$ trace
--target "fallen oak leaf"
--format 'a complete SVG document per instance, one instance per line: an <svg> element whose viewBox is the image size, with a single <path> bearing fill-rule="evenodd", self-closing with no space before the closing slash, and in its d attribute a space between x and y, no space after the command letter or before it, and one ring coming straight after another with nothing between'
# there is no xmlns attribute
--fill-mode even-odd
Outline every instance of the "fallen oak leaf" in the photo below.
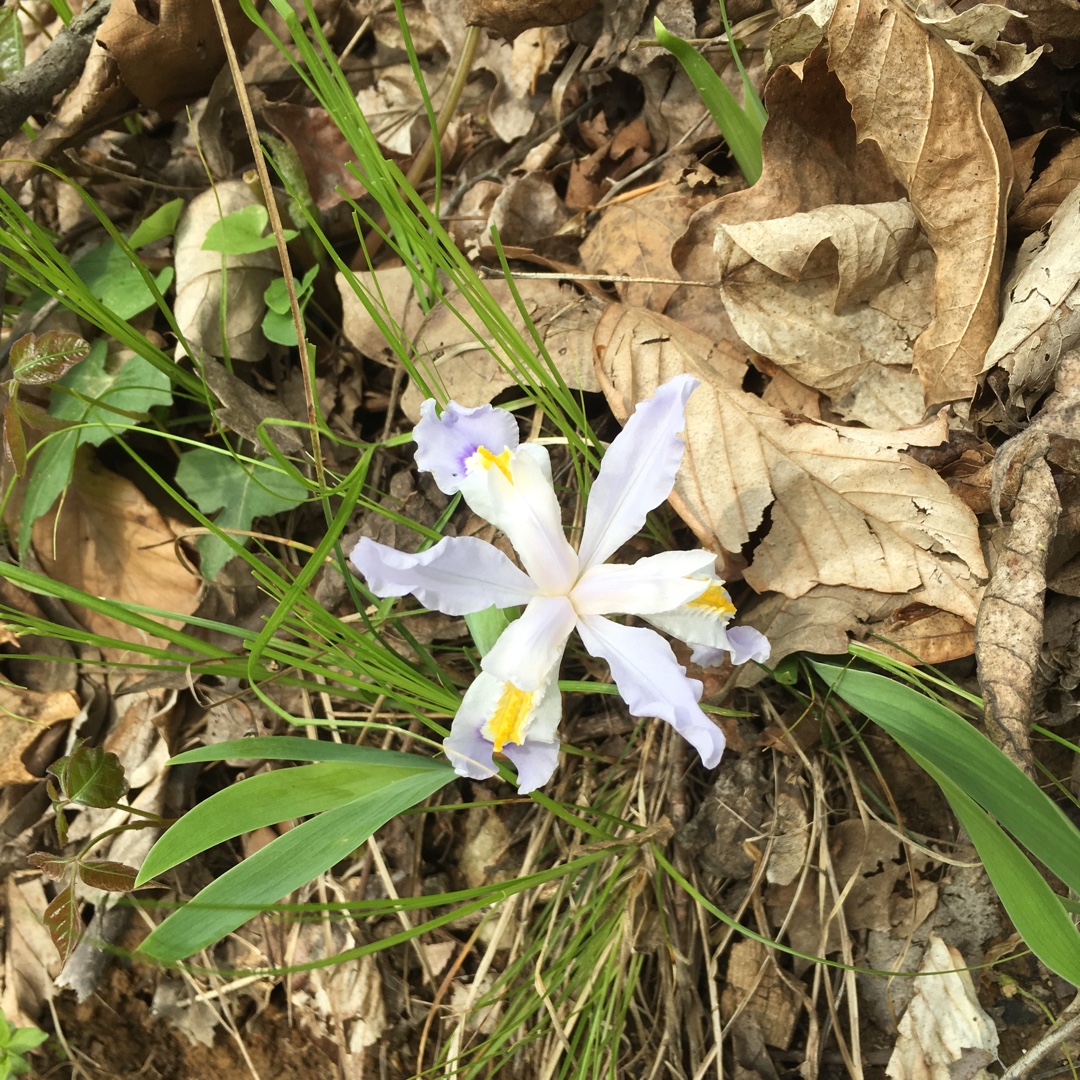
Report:
<svg viewBox="0 0 1080 1080"><path fill-rule="evenodd" d="M997 328L1000 278L1005 244L1005 219L1012 180L1011 154L1003 124L979 79L945 42L924 28L900 0L839 0L829 27L829 65L843 84L859 139L876 142L895 177L903 184L936 254L934 319L916 341L913 366L925 383L927 405L971 397L987 349Z"/></svg>
<svg viewBox="0 0 1080 1080"><path fill-rule="evenodd" d="M770 516L768 530L752 553L744 577L754 589L799 597L817 584L848 585L878 593L908 594L906 599L957 613L973 623L986 571L975 516L933 471L901 452L909 445L936 445L947 438L943 417L918 428L895 432L843 427L786 416L740 388L746 367L731 346L715 345L663 316L614 304L600 319L595 337L601 386L615 415L626 418L633 404L675 374L689 371L703 382L686 406L686 457L676 483L673 505L706 547L737 556Z"/></svg>

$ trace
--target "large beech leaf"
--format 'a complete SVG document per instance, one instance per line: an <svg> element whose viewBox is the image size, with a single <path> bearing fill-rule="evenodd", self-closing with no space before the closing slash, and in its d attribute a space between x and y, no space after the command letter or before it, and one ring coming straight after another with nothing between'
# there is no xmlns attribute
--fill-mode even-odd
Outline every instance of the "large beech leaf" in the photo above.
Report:
<svg viewBox="0 0 1080 1080"><path fill-rule="evenodd" d="M829 65L843 85L859 139L875 141L896 178L903 184L936 255L934 319L915 344L914 367L925 383L928 404L971 397L985 354L997 328L998 296L1005 241L1005 219L1013 172L1009 145L1002 122L978 77L944 40L919 23L902 0L838 0L829 28Z"/></svg>
<svg viewBox="0 0 1080 1080"><path fill-rule="evenodd" d="M633 403L648 398L658 385L680 372L692 372L704 384L690 396L686 416L687 452L672 501L706 546L738 554L770 514L769 530L751 553L745 579L758 591L772 590L797 598L817 584L846 585L879 593L909 594L912 600L957 613L973 623L985 568L974 514L952 493L940 476L901 452L909 445L937 445L947 437L942 421L899 432L840 427L786 414L741 389L746 364L732 347L715 344L665 318L643 310L612 306L597 325L600 382L616 415L625 419Z"/></svg>

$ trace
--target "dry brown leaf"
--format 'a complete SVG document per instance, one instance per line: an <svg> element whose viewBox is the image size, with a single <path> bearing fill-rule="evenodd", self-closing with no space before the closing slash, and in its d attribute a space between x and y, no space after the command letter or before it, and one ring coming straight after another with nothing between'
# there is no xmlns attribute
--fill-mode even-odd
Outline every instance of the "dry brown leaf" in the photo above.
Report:
<svg viewBox="0 0 1080 1080"><path fill-rule="evenodd" d="M972 1080L990 1080L991 1075L983 1066L996 1059L999 1042L995 1023L982 1009L962 954L931 933L921 969L923 976L914 980L915 988L911 1001L899 1025L899 1035L885 1073L892 1080L949 1080L959 1075Z"/></svg>
<svg viewBox="0 0 1080 1080"><path fill-rule="evenodd" d="M13 784L33 783L40 778L27 771L23 762L23 755L43 733L54 725L77 717L81 710L77 695L68 689L41 693L0 681L0 787Z"/></svg>
<svg viewBox="0 0 1080 1080"><path fill-rule="evenodd" d="M772 221L719 226L715 243L721 271L720 296L736 331L745 342L803 383L829 395L838 414L871 427L890 429L913 426L923 418L923 394L917 379L909 375L912 342L930 321L934 259L908 202L900 202L854 206L831 206Z"/></svg>
<svg viewBox="0 0 1080 1080"><path fill-rule="evenodd" d="M925 383L927 405L970 397L997 325L1000 277L1005 241L1005 217L1012 178L1011 156L1003 125L976 74L941 40L921 26L900 0L839 0L829 30L829 63L843 84L860 140L874 140L897 179L902 183L937 255L934 319L915 344L914 367Z"/></svg>
<svg viewBox="0 0 1080 1080"><path fill-rule="evenodd" d="M1080 189L1078 185L1068 196L1054 215L1046 232L1035 233L1024 242L1004 291L1007 301L1000 326L986 354L983 375L997 367L1008 374L1007 408L1024 412L1039 399L1051 383L1060 358L1080 340L1080 266L1075 258L1080 237Z"/></svg>
<svg viewBox="0 0 1080 1080"><path fill-rule="evenodd" d="M131 482L99 465L90 447L81 447L77 455L72 480L62 501L34 524L32 537L35 551L47 576L93 595L153 607L179 616L166 624L177 627L199 606L200 579L179 561L174 544L179 525L164 517ZM95 612L73 605L72 612L90 631L121 640L164 647L165 641Z"/></svg>
<svg viewBox="0 0 1080 1080"><path fill-rule="evenodd" d="M758 591L773 590L794 598L808 592L815 584L848 585L878 593L909 593L911 599L974 619L981 585L986 573L975 517L933 471L901 453L908 445L937 445L947 437L943 418L903 433L847 428L789 418L741 389L744 367L730 354L667 319L642 310L614 306L601 318L596 335L601 383L615 415L625 419L632 406L674 375L688 371L703 382L688 401L686 423L687 452L672 502L705 546L731 554L740 552L770 515L768 530L752 552L744 577Z"/></svg>
<svg viewBox="0 0 1080 1080"><path fill-rule="evenodd" d="M752 1023L759 1028L764 1044L784 1050L790 1045L795 1025L801 1013L801 998L779 973L773 954L761 943L751 939L734 942L728 953L727 974L721 1000L721 1015L729 1023L737 1010L741 1015L733 1024Z"/></svg>
<svg viewBox="0 0 1080 1080"><path fill-rule="evenodd" d="M618 276L677 279L678 275L671 261L671 250L675 241L685 230L692 215L703 203L701 196L692 196L669 183L631 200L606 209L581 246L580 255L585 270L590 273L608 273ZM662 312L678 285L644 283L616 283L616 290L620 298L628 304Z"/></svg>
<svg viewBox="0 0 1080 1080"><path fill-rule="evenodd" d="M272 248L241 255L225 255L202 247L210 227L225 217L258 201L241 179L221 182L197 196L187 207L177 226L175 244L176 298L173 311L178 325L192 347L218 357L228 354L232 359L256 362L267 354L267 341L260 327L266 309L264 294L274 276L281 276L277 252ZM225 287L225 344L221 332L221 312L223 283Z"/></svg>
<svg viewBox="0 0 1080 1080"><path fill-rule="evenodd" d="M407 267L400 266L371 271L356 271L348 277L340 272L335 276L342 303L342 331L348 343L366 357L392 363L397 353L369 309L369 305L376 311L383 322L399 328L405 340L411 340L423 321L424 311L416 296L414 276ZM359 291L353 287L352 279L357 280Z"/></svg>
<svg viewBox="0 0 1080 1080"><path fill-rule="evenodd" d="M344 135L324 108L281 102L268 102L263 105L262 113L266 120L296 151L311 195L320 210L326 211L341 203L345 195L356 199L364 192L363 186L346 166L355 158Z"/></svg>
<svg viewBox="0 0 1080 1080"><path fill-rule="evenodd" d="M123 82L144 105L169 116L185 102L201 96L210 86L225 61L225 49L211 0L159 0L153 4L132 0L115 0L97 35L98 41L117 63ZM254 30L254 23L245 16L237 0L221 0L234 46L239 48Z"/></svg>
<svg viewBox="0 0 1080 1080"><path fill-rule="evenodd" d="M1080 182L1080 134L1067 128L1054 127L1013 143L1013 155L1018 181L1024 190L1022 200L1009 217L1010 229L1032 232L1043 227L1050 220L1067 197ZM1036 176L1036 154L1043 158L1053 155Z"/></svg>
<svg viewBox="0 0 1080 1080"><path fill-rule="evenodd" d="M464 0L462 7L466 23L491 30L510 40L529 29L566 24L576 20L596 4L599 0Z"/></svg>
<svg viewBox="0 0 1080 1080"><path fill-rule="evenodd" d="M1026 17L1025 21L1014 27L1017 32L1035 45L1047 45L1050 49L1050 59L1060 69L1070 69L1080 62L1080 2L1076 0L1010 0L1009 7Z"/></svg>
<svg viewBox="0 0 1080 1080"><path fill-rule="evenodd" d="M452 290L445 301L425 318L415 336L416 349L421 358L420 364L430 385L443 387L448 398L470 407L490 402L498 393L518 383L505 351L491 343L482 326L465 326L457 313L468 309L457 290ZM523 279L515 286L558 371L571 389L598 392L600 388L596 378L592 353L593 332L605 305L592 296L554 281ZM516 328L528 335L508 285L502 279L487 283L487 288ZM419 419L419 407L426 394L411 382L402 399L402 411L414 422Z"/></svg>
<svg viewBox="0 0 1080 1080"><path fill-rule="evenodd" d="M929 609L922 610L917 618L907 619L904 608L874 628L876 636L868 639L865 644L877 651L905 663L919 662L936 665L972 655L975 648L975 631L969 622L955 614Z"/></svg>

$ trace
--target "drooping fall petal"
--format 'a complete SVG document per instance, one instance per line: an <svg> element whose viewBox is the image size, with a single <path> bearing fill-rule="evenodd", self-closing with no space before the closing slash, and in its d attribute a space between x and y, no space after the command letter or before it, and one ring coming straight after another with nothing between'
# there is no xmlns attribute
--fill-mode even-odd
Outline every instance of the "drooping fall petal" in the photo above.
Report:
<svg viewBox="0 0 1080 1080"><path fill-rule="evenodd" d="M719 763L725 744L723 732L702 711L698 704L702 691L702 682L686 677L685 670L677 661L669 644L657 634L645 628L623 626L600 616L586 616L578 622L578 629L587 650L608 662L614 682L633 716L664 718L697 750L705 767L712 768Z"/></svg>
<svg viewBox="0 0 1080 1080"><path fill-rule="evenodd" d="M492 545L474 537L445 538L424 553L408 554L362 537L350 555L350 560L365 576L371 589L376 595L384 597L412 594L425 606L452 616L470 614L492 606L507 607L525 604L537 593L536 585L509 558Z"/></svg>

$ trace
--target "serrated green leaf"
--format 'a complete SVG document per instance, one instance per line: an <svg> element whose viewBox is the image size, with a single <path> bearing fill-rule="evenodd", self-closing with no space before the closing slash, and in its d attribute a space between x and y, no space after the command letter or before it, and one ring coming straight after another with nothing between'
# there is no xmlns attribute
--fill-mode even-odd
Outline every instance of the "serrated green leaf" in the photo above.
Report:
<svg viewBox="0 0 1080 1080"><path fill-rule="evenodd" d="M129 320L154 305L155 299L139 271L124 250L114 240L110 239L77 260L73 266L89 291L118 317ZM165 267L154 279L158 292L164 292L172 282L174 274L173 267Z"/></svg>
<svg viewBox="0 0 1080 1080"><path fill-rule="evenodd" d="M171 385L167 376L141 357L132 356L112 366L108 364L106 341L100 339L95 342L86 358L70 370L55 385L49 409L50 416L83 425L51 436L34 456L20 520L19 551L27 550L33 523L48 511L69 482L77 448L84 444L98 446L119 431L134 426L139 422L129 414L146 414L152 407L169 405L172 400ZM63 393L62 386L74 391L80 396Z"/></svg>
<svg viewBox="0 0 1080 1080"><path fill-rule="evenodd" d="M104 749L83 744L75 747L67 758L63 760L61 769L51 765L48 771L60 781L62 793L72 802L97 808L108 808L117 803L124 795L128 789L123 767L117 755Z"/></svg>
<svg viewBox="0 0 1080 1080"><path fill-rule="evenodd" d="M402 775L402 770L353 767L358 774L383 773L383 783L355 799L311 819L282 835L202 890L196 897L155 929L139 950L162 962L176 962L205 948L287 894L309 882L357 849L375 830L396 815L427 798L454 777L452 770L419 769L411 775ZM185 819L163 836L160 845Z"/></svg>
<svg viewBox="0 0 1080 1080"><path fill-rule="evenodd" d="M271 463L241 462L227 454L208 449L198 449L181 455L176 476L177 483L205 515L212 515L219 511L214 523L223 530L249 530L255 518L269 516L293 508L306 498L308 489ZM203 576L212 581L236 550L219 536L202 536L198 542ZM234 542L242 546L246 541L241 536Z"/></svg>
<svg viewBox="0 0 1080 1080"><path fill-rule="evenodd" d="M274 235L263 235L269 224L269 216L265 207L257 202L246 206L213 223L208 230L202 245L202 250L217 251L227 255L244 255L273 248L277 245ZM282 229L286 241L294 239L298 234L294 229Z"/></svg>
<svg viewBox="0 0 1080 1080"><path fill-rule="evenodd" d="M5 80L9 77L23 70L25 62L24 41L17 5L16 7L5 7L0 13L0 81Z"/></svg>
<svg viewBox="0 0 1080 1080"><path fill-rule="evenodd" d="M129 246L134 250L174 234L177 223L184 207L184 199L178 198L166 203L142 220L128 239Z"/></svg>
<svg viewBox="0 0 1080 1080"><path fill-rule="evenodd" d="M872 720L908 749L926 759L1000 822L1017 840L1073 890L1080 892L1080 832L1053 801L988 739L954 711L907 686L878 674L811 660L811 665L837 695Z"/></svg>

